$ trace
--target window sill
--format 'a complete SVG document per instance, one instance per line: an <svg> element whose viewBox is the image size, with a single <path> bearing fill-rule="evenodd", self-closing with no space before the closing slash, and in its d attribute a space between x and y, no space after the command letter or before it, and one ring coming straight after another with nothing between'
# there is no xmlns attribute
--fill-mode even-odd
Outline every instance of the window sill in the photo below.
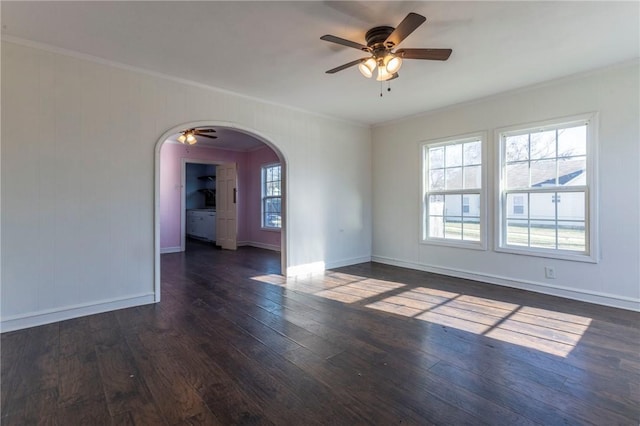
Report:
<svg viewBox="0 0 640 426"><path fill-rule="evenodd" d="M269 227L260 227L261 231L277 232L281 232L281 228Z"/></svg>

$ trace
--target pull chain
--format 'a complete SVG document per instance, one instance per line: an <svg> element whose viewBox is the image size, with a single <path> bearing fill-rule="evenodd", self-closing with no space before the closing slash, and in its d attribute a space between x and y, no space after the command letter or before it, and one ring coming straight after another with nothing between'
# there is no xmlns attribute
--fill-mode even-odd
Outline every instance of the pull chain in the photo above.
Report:
<svg viewBox="0 0 640 426"><path fill-rule="evenodd" d="M383 81L381 81L380 84L380 97L383 97ZM390 81L387 81L388 85L387 90L389 92L391 92Z"/></svg>

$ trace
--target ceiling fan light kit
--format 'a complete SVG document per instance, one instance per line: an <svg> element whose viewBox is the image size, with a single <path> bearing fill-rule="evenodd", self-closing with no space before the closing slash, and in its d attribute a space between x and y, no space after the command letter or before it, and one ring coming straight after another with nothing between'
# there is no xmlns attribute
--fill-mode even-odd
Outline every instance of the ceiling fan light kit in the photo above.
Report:
<svg viewBox="0 0 640 426"><path fill-rule="evenodd" d="M377 74L376 81L385 81L391 79L397 72L400 68L402 64L402 58L392 54L388 54L381 58L377 59L373 56L362 61L358 66L360 73L367 78L371 78L375 70L377 69Z"/></svg>
<svg viewBox="0 0 640 426"><path fill-rule="evenodd" d="M377 63L373 57L371 57L367 59L362 61L358 66L359 70L363 76L367 78L371 78L376 67L377 67Z"/></svg>
<svg viewBox="0 0 640 426"><path fill-rule="evenodd" d="M195 128L193 129L188 129L181 132L177 139L179 143L190 145L197 143L197 136L201 136L206 137L213 139L217 139L217 136L208 133L214 133L217 131L213 129L203 129Z"/></svg>
<svg viewBox="0 0 640 426"><path fill-rule="evenodd" d="M416 29L427 20L424 16L414 13L409 13L401 23L395 28L387 26L378 26L370 29L365 35L366 45L355 42L331 35L325 35L321 37L322 40L358 49L372 55L367 58L358 59L325 72L332 74L357 64L360 72L365 78L371 78L377 68L376 81L389 81L399 77L398 72L403 63L403 59L414 59L446 61L452 53L452 49L401 49L394 52L395 48Z"/></svg>
<svg viewBox="0 0 640 426"><path fill-rule="evenodd" d="M402 64L402 58L393 54L388 54L383 59L385 66L386 69L389 74L395 74L400 68Z"/></svg>

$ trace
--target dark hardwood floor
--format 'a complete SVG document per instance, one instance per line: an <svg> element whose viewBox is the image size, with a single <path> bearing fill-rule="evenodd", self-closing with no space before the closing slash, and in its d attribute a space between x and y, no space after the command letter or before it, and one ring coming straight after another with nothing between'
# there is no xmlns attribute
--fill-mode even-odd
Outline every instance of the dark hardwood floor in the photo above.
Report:
<svg viewBox="0 0 640 426"><path fill-rule="evenodd" d="M159 304L127 309L3 334L1 341L2 425L48 424L71 425L277 424L282 425L343 424L401 424L474 425L557 424L638 425L640 420L640 314L454 278L371 263L336 269L321 277L286 279L279 276L279 254L255 248L241 248L235 253L218 250L201 243L189 243L187 253L162 255L162 300Z"/></svg>

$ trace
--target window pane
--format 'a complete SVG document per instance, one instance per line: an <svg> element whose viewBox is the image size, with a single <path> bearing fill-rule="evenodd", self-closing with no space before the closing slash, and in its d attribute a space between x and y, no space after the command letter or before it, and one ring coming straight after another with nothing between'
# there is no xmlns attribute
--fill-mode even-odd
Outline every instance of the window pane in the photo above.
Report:
<svg viewBox="0 0 640 426"><path fill-rule="evenodd" d="M585 196L584 192L571 192L569 193L559 193L556 198L556 202L558 214L558 220L570 220L585 221Z"/></svg>
<svg viewBox="0 0 640 426"><path fill-rule="evenodd" d="M469 220L464 219L463 228L463 240L470 241L480 241L479 219Z"/></svg>
<svg viewBox="0 0 640 426"><path fill-rule="evenodd" d="M534 187L556 186L556 159L550 160L531 161L531 186Z"/></svg>
<svg viewBox="0 0 640 426"><path fill-rule="evenodd" d="M462 217L445 217L445 238L450 239L462 240Z"/></svg>
<svg viewBox="0 0 640 426"><path fill-rule="evenodd" d="M520 219L528 217L528 194L507 194L507 206L506 217L510 219L513 218L520 218Z"/></svg>
<svg viewBox="0 0 640 426"><path fill-rule="evenodd" d="M263 222L265 227L269 227L280 228L281 226L281 216L280 214L270 213L265 213L264 222Z"/></svg>
<svg viewBox="0 0 640 426"><path fill-rule="evenodd" d="M464 189L479 189L481 186L481 166L470 166L464 167Z"/></svg>
<svg viewBox="0 0 640 426"><path fill-rule="evenodd" d="M445 146L445 167L453 167L462 165L462 144L454 144Z"/></svg>
<svg viewBox="0 0 640 426"><path fill-rule="evenodd" d="M430 169L439 168L444 168L444 147L438 147L436 148L429 148L429 165Z"/></svg>
<svg viewBox="0 0 640 426"><path fill-rule="evenodd" d="M429 216L429 236L436 238L444 238L444 218L441 216Z"/></svg>
<svg viewBox="0 0 640 426"><path fill-rule="evenodd" d="M462 196L458 194L454 194L450 195L445 195L445 216L462 216Z"/></svg>
<svg viewBox="0 0 640 426"><path fill-rule="evenodd" d="M437 170L432 170L429 174L430 178L429 183L429 190L442 190L445 188L444 175L444 169Z"/></svg>
<svg viewBox="0 0 640 426"><path fill-rule="evenodd" d="M447 144L433 147L424 146L424 153L427 168L423 171L427 188L425 203L426 227L425 238L438 238L474 241L480 241L480 194L482 183L482 140L463 141L452 141ZM462 193L460 191L470 189L478 193ZM441 192L438 196L433 192Z"/></svg>
<svg viewBox="0 0 640 426"><path fill-rule="evenodd" d="M529 165L528 161L523 163L517 163L511 164L506 166L506 183L507 189L528 188L529 186Z"/></svg>
<svg viewBox="0 0 640 426"><path fill-rule="evenodd" d="M471 217L478 218L480 215L480 194L466 194L463 198L463 216L467 217Z"/></svg>
<svg viewBox="0 0 640 426"><path fill-rule="evenodd" d="M265 196L277 196L281 195L280 192L280 181L276 181L274 182L268 182L266 183L266 187Z"/></svg>
<svg viewBox="0 0 640 426"><path fill-rule="evenodd" d="M430 195L429 198L428 214L432 216L436 215L441 217L444 213L444 196L440 195Z"/></svg>
<svg viewBox="0 0 640 426"><path fill-rule="evenodd" d="M463 149L463 163L466 167L466 165L476 165L481 164L481 141L475 141L473 142L465 143Z"/></svg>
<svg viewBox="0 0 640 426"><path fill-rule="evenodd" d="M528 220L507 220L507 233L506 237L507 244L511 245L522 246L528 246Z"/></svg>
<svg viewBox="0 0 640 426"><path fill-rule="evenodd" d="M501 166L504 172L503 183L506 192L503 205L504 217L500 230L505 233L500 240L508 244L552 251L567 250L583 253L589 252L587 221L587 197L583 187L588 187L587 172L587 124L571 124L567 127L541 131L534 130L525 135L504 137L504 156ZM560 187L571 188L573 192L562 192L554 189ZM514 193L510 190L530 190L531 192Z"/></svg>
<svg viewBox="0 0 640 426"><path fill-rule="evenodd" d="M266 200L265 198L264 209L265 213L280 213L281 209L280 208L281 202L280 198L267 198Z"/></svg>
<svg viewBox="0 0 640 426"><path fill-rule="evenodd" d="M529 159L529 141L528 134L524 134L526 135L510 136L505 138L505 160L508 162L516 161L520 161Z"/></svg>
<svg viewBox="0 0 640 426"><path fill-rule="evenodd" d="M445 169L446 180L445 187L448 190L455 190L462 189L463 180L462 169L461 167L456 167L454 168L449 168Z"/></svg>
<svg viewBox="0 0 640 426"><path fill-rule="evenodd" d="M558 223L558 249L569 250L584 252L586 249L586 241L585 222L570 222L562 221Z"/></svg>
<svg viewBox="0 0 640 426"><path fill-rule="evenodd" d="M268 198L264 199L263 210L263 225L266 227L281 227L281 200L278 196L278 198Z"/></svg>
<svg viewBox="0 0 640 426"><path fill-rule="evenodd" d="M576 127L563 129L558 129L558 157L577 156L586 155L586 125Z"/></svg>
<svg viewBox="0 0 640 426"><path fill-rule="evenodd" d="M569 186L586 185L586 157L583 156L579 157L574 157L566 159L558 159L558 184L564 186Z"/></svg>
<svg viewBox="0 0 640 426"><path fill-rule="evenodd" d="M556 232L555 221L532 220L530 228L530 246L534 247L552 249L556 249Z"/></svg>
<svg viewBox="0 0 640 426"><path fill-rule="evenodd" d="M532 159L552 158L556 158L556 130L547 131L532 133L531 135L530 158Z"/></svg>
<svg viewBox="0 0 640 426"><path fill-rule="evenodd" d="M535 219L550 220L555 221L556 217L555 205L555 201L557 197L555 193L533 193L529 195L529 201L530 217L533 221Z"/></svg>

